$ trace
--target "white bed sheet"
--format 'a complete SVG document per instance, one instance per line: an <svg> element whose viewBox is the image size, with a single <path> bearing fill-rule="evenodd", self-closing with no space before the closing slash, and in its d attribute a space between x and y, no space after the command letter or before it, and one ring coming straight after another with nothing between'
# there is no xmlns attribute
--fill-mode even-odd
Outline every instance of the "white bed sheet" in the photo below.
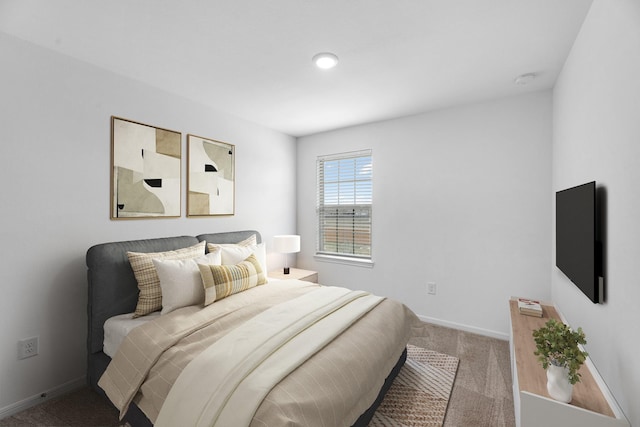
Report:
<svg viewBox="0 0 640 427"><path fill-rule="evenodd" d="M159 311L137 318L133 318L133 313L122 314L109 318L104 325L104 333L103 350L109 357L113 358L122 342L126 336L131 330L160 316L160 312Z"/></svg>

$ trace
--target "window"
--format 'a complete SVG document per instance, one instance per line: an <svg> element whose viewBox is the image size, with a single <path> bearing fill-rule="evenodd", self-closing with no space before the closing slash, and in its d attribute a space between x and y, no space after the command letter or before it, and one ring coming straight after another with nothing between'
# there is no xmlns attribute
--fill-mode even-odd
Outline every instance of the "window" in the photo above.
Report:
<svg viewBox="0 0 640 427"><path fill-rule="evenodd" d="M371 150L362 151L328 156L319 157L317 163L318 183L317 206L318 228L318 236L317 255L323 255L345 257L357 260L371 260L372 205L372 157Z"/></svg>

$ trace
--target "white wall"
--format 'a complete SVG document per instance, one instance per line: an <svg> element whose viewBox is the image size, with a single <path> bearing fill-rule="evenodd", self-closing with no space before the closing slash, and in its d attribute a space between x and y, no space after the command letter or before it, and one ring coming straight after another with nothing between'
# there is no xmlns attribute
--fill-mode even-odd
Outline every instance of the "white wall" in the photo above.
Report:
<svg viewBox="0 0 640 427"><path fill-rule="evenodd" d="M596 366L633 425L640 426L640 367L638 363L640 312L637 303L640 299L639 272L640 252L640 78L640 4L637 0L595 0L556 85L553 96L553 191L595 180L605 193L605 261L606 303L594 306L557 268L552 267L552 296L570 324L583 327L588 341L587 350Z"/></svg>
<svg viewBox="0 0 640 427"><path fill-rule="evenodd" d="M551 93L541 92L527 95L339 130L300 138L298 144L298 230L302 238L302 250L298 257L298 266L319 271L320 283L360 288L401 300L418 314L446 324L506 338L508 334L508 298L514 295L549 299L551 227L549 194L551 185ZM313 256L315 248L316 158L320 155L358 150L373 148L374 179L373 250L374 268L365 268L317 261ZM437 296L426 295L427 281L437 282Z"/></svg>
<svg viewBox="0 0 640 427"><path fill-rule="evenodd" d="M2 254L0 261L0 324L0 416L41 393L81 379L85 375L86 309L87 302L85 253L90 246L101 242L222 231L250 228L260 230L268 244L274 234L295 233L295 139L219 112L43 49L0 33L0 137L2 200L0 235ZM188 132L236 144L236 214L231 217L113 221L109 219L110 115L118 116L182 132L184 142ZM17 361L17 340L32 336L40 336L40 356ZM186 178L186 145L183 141L183 174ZM275 263L282 262L278 257L271 257Z"/></svg>

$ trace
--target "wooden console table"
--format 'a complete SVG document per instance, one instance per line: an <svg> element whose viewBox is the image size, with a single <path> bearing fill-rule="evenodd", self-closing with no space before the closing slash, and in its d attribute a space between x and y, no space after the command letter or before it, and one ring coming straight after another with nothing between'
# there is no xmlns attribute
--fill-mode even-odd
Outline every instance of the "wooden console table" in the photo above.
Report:
<svg viewBox="0 0 640 427"><path fill-rule="evenodd" d="M606 387L597 373L590 370L587 362L580 368L581 381L574 385L572 401L568 404L557 401L549 397L546 387L546 373L534 354L535 348L532 332L542 326L551 318L561 321L561 316L552 305L543 305L543 318L523 315L519 313L516 298L509 300L510 307L511 327L510 345L516 425L520 427L554 426L607 427L630 427L628 422L613 399L607 397L600 386Z"/></svg>

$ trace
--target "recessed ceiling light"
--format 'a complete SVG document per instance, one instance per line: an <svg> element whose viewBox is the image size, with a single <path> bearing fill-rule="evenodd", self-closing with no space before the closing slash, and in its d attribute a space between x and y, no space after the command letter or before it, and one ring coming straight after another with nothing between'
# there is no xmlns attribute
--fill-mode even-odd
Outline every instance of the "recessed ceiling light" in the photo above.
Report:
<svg viewBox="0 0 640 427"><path fill-rule="evenodd" d="M535 73L527 73L519 76L514 79L514 83L518 85L526 85L534 81L537 76Z"/></svg>
<svg viewBox="0 0 640 427"><path fill-rule="evenodd" d="M319 68L324 69L328 69L332 68L336 66L338 62L338 58L335 54L327 52L322 52L324 53L319 53L315 55L312 59L313 63Z"/></svg>

